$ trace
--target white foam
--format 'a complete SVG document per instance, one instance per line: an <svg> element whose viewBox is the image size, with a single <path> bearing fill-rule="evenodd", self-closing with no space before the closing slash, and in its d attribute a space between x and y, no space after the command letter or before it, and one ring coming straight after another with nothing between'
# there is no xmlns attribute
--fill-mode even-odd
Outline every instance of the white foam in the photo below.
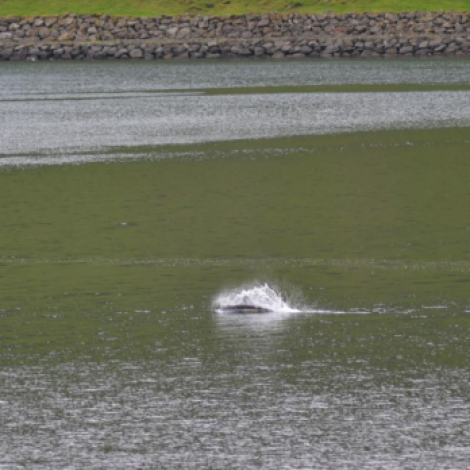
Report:
<svg viewBox="0 0 470 470"><path fill-rule="evenodd" d="M228 307L241 304L250 305L267 309L273 312L286 313L294 313L302 311L284 297L277 287L271 286L266 283L262 284L255 284L222 291L213 300L212 305L215 310L220 311Z"/></svg>

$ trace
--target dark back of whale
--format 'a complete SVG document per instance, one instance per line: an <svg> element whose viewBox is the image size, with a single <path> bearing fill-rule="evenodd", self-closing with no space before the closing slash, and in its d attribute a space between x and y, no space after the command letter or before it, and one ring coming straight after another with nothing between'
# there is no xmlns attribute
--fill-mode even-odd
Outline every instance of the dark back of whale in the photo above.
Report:
<svg viewBox="0 0 470 470"><path fill-rule="evenodd" d="M227 306L220 309L225 312L236 313L268 313L272 311L268 309L263 307L259 307L254 305L244 304L237 304L239 305L235 305Z"/></svg>

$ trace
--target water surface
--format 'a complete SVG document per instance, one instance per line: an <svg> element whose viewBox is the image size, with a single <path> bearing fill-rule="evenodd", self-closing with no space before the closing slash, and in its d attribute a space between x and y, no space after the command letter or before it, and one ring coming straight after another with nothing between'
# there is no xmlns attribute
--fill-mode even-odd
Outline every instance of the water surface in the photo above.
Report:
<svg viewBox="0 0 470 470"><path fill-rule="evenodd" d="M470 227L469 90L353 92L343 90L346 85L468 84L469 61L363 62L186 64L87 63L81 64L0 64L1 101L0 194L2 221L0 232L0 469L206 468L243 469L391 469L468 468L469 436ZM257 301L268 284L280 298L263 300L282 307L266 315L231 315L218 312L213 303L243 289ZM338 85L328 93L211 94L200 89L309 85Z"/></svg>

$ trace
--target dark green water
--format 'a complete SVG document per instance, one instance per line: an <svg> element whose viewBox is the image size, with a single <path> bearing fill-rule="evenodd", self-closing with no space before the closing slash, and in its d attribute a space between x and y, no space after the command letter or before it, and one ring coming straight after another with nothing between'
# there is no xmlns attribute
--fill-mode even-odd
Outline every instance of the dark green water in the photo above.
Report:
<svg viewBox="0 0 470 470"><path fill-rule="evenodd" d="M98 129L90 139L104 144L67 150L67 139L49 134L52 150L41 148L34 166L20 158L30 158L40 122L49 120L48 112L8 136L1 158L8 162L0 171L0 469L90 468L339 469L468 468L470 410L468 344L470 337L470 132L464 114L459 128L447 126L445 100L433 109L433 93L420 95L441 125L427 129L427 117L416 117L418 123L373 131L155 146L146 132L141 145L123 146ZM212 300L223 291L264 285L274 285L287 303L298 311L246 316L224 314L214 310ZM77 128L90 130L100 100L75 112ZM308 112L321 117L331 96ZM468 91L454 97L465 114ZM77 164L82 153L99 163ZM293 113L283 114L287 125L292 126ZM353 94L359 107L369 99ZM117 139L125 126L113 129ZM234 126L241 119L234 108Z"/></svg>

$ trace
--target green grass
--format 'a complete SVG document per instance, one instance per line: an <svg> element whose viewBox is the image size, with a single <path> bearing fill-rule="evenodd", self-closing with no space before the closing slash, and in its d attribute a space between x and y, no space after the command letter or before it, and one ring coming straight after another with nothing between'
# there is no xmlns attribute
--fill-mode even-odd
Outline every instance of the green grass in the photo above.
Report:
<svg viewBox="0 0 470 470"><path fill-rule="evenodd" d="M394 12L418 10L423 11L466 11L470 10L470 0L430 0L426 1L418 0L254 0L248 1L238 0L113 0L0 0L0 16L21 15L25 16L34 15L50 15L70 13L85 14L100 13L104 14L134 16L149 16L195 14L225 15L266 12L324 12L328 10L336 12L348 12L357 11L382 12L387 11Z"/></svg>

